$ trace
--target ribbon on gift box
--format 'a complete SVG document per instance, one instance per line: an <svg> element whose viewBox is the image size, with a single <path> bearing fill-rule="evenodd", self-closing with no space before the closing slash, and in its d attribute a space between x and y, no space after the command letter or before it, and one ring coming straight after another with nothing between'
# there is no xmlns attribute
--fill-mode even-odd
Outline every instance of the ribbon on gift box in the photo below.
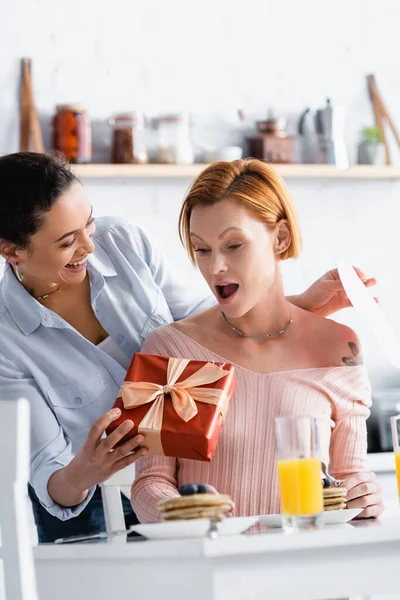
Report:
<svg viewBox="0 0 400 600"><path fill-rule="evenodd" d="M169 358L167 370L167 381L165 386L150 382L135 382L125 381L122 385L119 394L122 398L125 409L131 409L154 402L139 425L138 432L146 436L146 441L149 448L154 454L164 455L161 440L161 433L164 407L165 395L170 394L174 410L185 423L195 417L198 412L196 402L211 404L218 406L224 420L228 409L229 401L225 390L201 387L219 380L230 372L212 363L207 363L195 373L183 381L177 383L178 379L190 361L186 359Z"/></svg>

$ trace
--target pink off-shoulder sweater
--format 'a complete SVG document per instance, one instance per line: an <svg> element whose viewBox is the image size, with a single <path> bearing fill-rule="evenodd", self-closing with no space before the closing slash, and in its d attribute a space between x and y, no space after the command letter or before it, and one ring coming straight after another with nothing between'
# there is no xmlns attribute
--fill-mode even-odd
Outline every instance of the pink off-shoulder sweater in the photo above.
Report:
<svg viewBox="0 0 400 600"><path fill-rule="evenodd" d="M235 502L234 516L279 513L280 505L276 468L274 417L281 415L315 415L319 425L321 458L329 467L329 472L337 478L342 478L356 472L365 471L367 444L366 422L371 402L370 384L365 366L346 366L302 369L261 374L236 365L237 387L221 432L215 454L211 462L205 462L147 455L136 464L136 478L132 487L131 502L140 522L153 522L161 519L156 505L161 500L178 495L178 486L185 483L204 483L212 485L219 493L229 494ZM228 362L171 326L165 326L151 333L142 350L146 353L200 360Z"/></svg>

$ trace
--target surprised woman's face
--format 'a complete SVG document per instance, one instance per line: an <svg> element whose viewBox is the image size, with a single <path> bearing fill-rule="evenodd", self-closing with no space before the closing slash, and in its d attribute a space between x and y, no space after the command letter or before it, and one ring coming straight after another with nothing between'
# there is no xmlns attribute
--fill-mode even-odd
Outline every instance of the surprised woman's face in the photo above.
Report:
<svg viewBox="0 0 400 600"><path fill-rule="evenodd" d="M276 233L268 230L267 226L239 201L227 198L213 205L202 205L194 207L191 216L190 224L191 240L195 248L197 265L227 317L236 318L243 316L267 295L275 279L277 259L275 255Z"/></svg>

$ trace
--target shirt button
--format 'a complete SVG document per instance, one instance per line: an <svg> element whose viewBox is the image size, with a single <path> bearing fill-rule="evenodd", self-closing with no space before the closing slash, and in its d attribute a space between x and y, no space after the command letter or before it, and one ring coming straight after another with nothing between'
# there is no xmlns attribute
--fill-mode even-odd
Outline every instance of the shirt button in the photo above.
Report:
<svg viewBox="0 0 400 600"><path fill-rule="evenodd" d="M95 305L95 311L98 312L100 311L100 309L98 305Z"/></svg>
<svg viewBox="0 0 400 600"><path fill-rule="evenodd" d="M44 314L42 317L42 320L44 323L47 322L48 318L47 315Z"/></svg>
<svg viewBox="0 0 400 600"><path fill-rule="evenodd" d="M78 397L77 396L74 400L74 403L77 405L81 405L83 401L82 398Z"/></svg>
<svg viewBox="0 0 400 600"><path fill-rule="evenodd" d="M116 337L116 339L119 344L123 342L124 340L124 336L122 334L118 334Z"/></svg>

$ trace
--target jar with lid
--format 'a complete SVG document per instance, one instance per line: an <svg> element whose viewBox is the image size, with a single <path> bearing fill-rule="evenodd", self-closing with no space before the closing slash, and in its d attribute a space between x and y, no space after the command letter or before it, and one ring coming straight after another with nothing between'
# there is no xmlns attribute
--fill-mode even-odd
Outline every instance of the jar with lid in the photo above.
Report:
<svg viewBox="0 0 400 600"><path fill-rule="evenodd" d="M189 117L187 114L178 114L174 115L167 115L158 117L155 121L157 133L156 162L160 163L177 164L192 164L194 161L194 153L190 130Z"/></svg>
<svg viewBox="0 0 400 600"><path fill-rule="evenodd" d="M92 136L90 120L87 111L83 106L74 104L66 104L56 106L56 113L53 119L52 125L53 135L53 148L63 154L71 163L90 163L92 156Z"/></svg>
<svg viewBox="0 0 400 600"><path fill-rule="evenodd" d="M140 112L132 112L134 113L118 114L111 118L110 123L113 126L112 139L111 162L117 164L146 164L148 161L148 153L146 145L146 137L144 115Z"/></svg>

